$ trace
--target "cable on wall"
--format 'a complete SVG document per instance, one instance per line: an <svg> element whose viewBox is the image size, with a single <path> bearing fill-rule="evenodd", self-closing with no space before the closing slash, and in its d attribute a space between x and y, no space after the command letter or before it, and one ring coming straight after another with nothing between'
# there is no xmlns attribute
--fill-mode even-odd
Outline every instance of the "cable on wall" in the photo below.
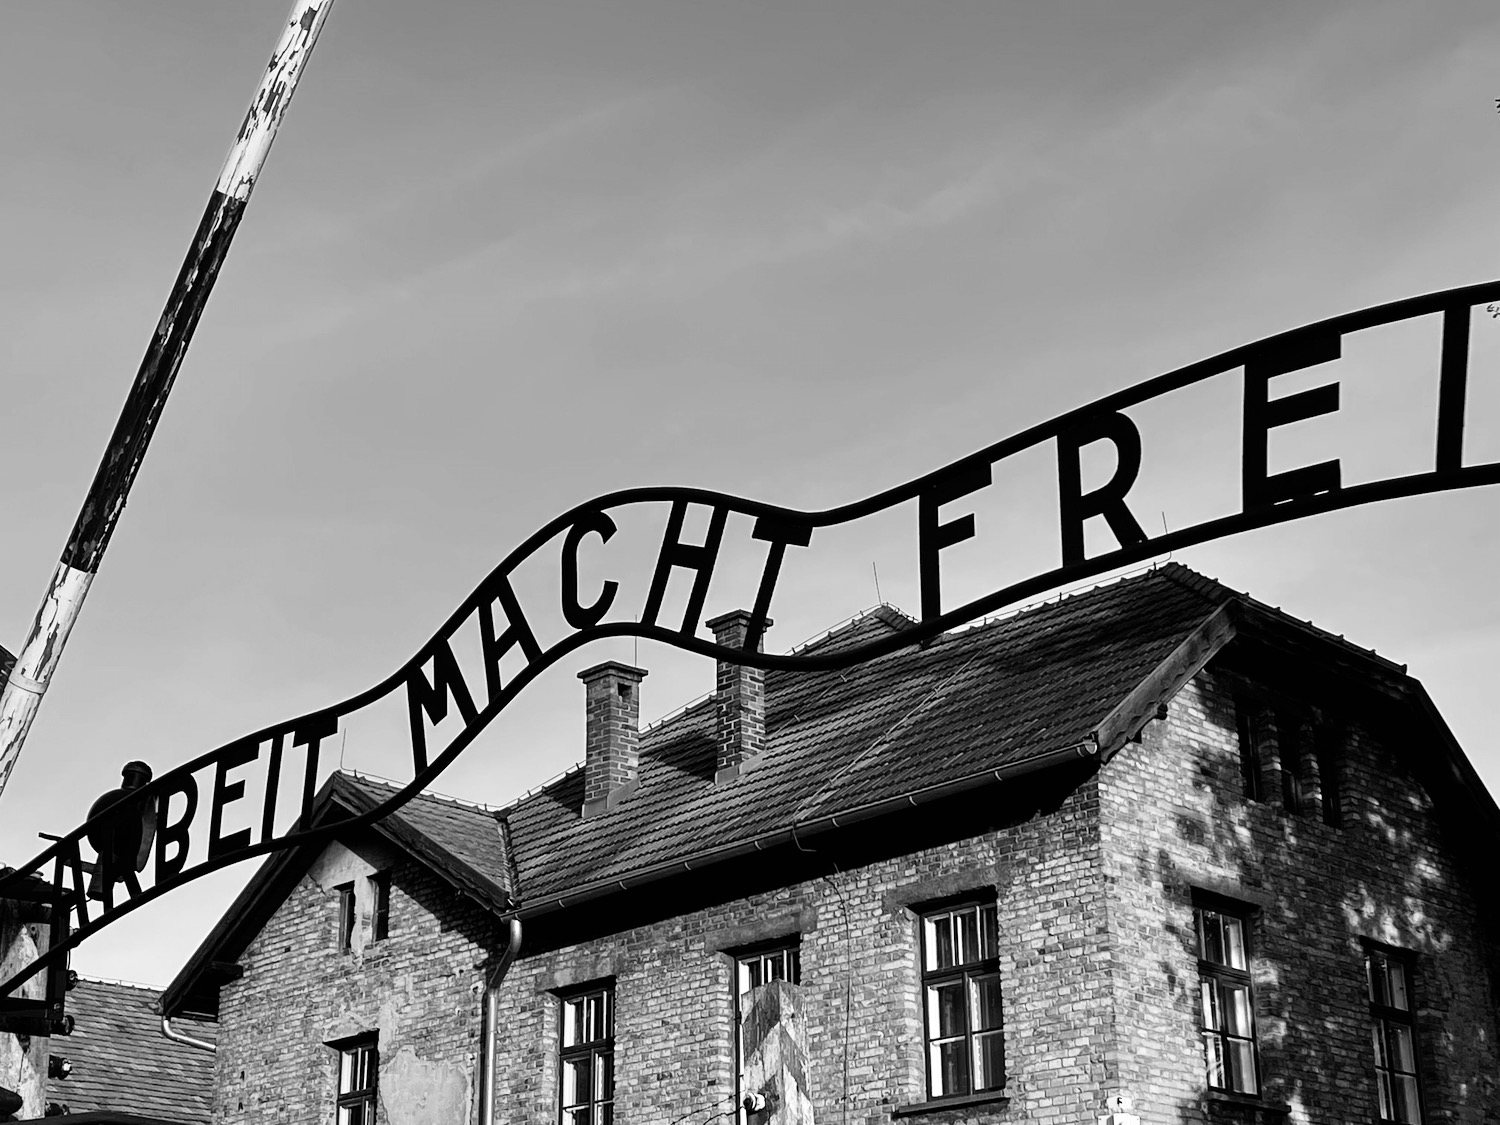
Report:
<svg viewBox="0 0 1500 1125"><path fill-rule="evenodd" d="M850 1090L850 1073L849 1042L852 1006L852 942L847 901L842 891L832 877L825 875L823 879L835 893L840 902L844 933L845 971L844 1021L842 1062L843 1074L842 1125L848 1125ZM842 874L836 862L832 860L835 874Z"/></svg>

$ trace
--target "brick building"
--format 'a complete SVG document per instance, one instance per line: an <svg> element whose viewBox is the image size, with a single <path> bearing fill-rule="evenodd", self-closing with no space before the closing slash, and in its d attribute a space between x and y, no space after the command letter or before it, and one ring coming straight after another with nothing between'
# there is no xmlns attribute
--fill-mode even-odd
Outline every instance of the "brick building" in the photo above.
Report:
<svg viewBox="0 0 1500 1125"><path fill-rule="evenodd" d="M915 1116L941 1122L1480 1122L1500 1119L1496 880L1489 870L1500 814L1420 686L1397 665L1173 564L840 672L761 673L723 665L714 698L638 734L642 670L610 663L585 672L586 764L512 806L491 811L430 795L315 854L288 852L268 861L165 993L165 1011L219 1021L214 1121L603 1123L884 1122ZM318 819L371 807L389 791L380 781L339 773L319 795ZM882 607L817 642L826 649L874 638L900 623ZM710 623L728 643L744 635L745 614Z"/></svg>

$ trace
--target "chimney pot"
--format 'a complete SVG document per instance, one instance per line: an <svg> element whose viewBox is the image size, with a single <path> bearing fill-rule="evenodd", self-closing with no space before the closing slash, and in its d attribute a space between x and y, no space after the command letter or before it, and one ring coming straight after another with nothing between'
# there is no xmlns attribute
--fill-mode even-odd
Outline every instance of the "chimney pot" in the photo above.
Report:
<svg viewBox="0 0 1500 1125"><path fill-rule="evenodd" d="M610 660L577 673L586 686L586 748L582 816L586 818L606 812L634 791L638 783L639 759L639 684L647 674L646 670Z"/></svg>
<svg viewBox="0 0 1500 1125"><path fill-rule="evenodd" d="M765 746L765 691L763 670L721 659L717 663L716 688L716 783L729 782L752 767ZM730 649L743 649L753 617L749 611L735 610L706 622L714 634L716 645ZM767 617L761 635L775 623ZM763 648L758 640L756 652Z"/></svg>

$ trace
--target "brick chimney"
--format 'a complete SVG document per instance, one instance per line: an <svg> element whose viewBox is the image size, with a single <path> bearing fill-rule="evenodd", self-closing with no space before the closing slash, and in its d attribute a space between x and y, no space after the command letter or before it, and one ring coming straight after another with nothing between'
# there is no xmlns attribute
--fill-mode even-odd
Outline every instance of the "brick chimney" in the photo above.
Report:
<svg viewBox="0 0 1500 1125"><path fill-rule="evenodd" d="M721 660L717 664L716 693L716 784L732 780L750 768L765 748L765 701L764 670ZM747 610L735 610L707 622L718 645L732 649L743 648L752 616ZM774 623L767 618L764 626L768 628Z"/></svg>
<svg viewBox="0 0 1500 1125"><path fill-rule="evenodd" d="M611 661L594 666L577 674L586 686L586 748L583 817L587 818L608 811L635 790L638 781L639 705L639 684L647 674L646 670Z"/></svg>

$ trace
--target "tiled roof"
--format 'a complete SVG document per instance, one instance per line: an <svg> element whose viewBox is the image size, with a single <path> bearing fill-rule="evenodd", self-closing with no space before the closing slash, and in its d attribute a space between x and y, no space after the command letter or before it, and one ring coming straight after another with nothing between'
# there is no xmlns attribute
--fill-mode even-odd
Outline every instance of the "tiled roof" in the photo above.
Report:
<svg viewBox="0 0 1500 1125"><path fill-rule="evenodd" d="M211 1118L214 1060L212 1053L167 1040L161 1033L160 1016L154 1008L161 993L151 988L80 978L76 988L67 995L67 1011L76 1019L72 1036L51 1039L51 1053L67 1058L73 1066L69 1078L49 1080L47 1100L64 1104L72 1114L111 1110L186 1125L207 1125ZM175 1030L212 1043L217 1035L217 1024L181 1019Z"/></svg>
<svg viewBox="0 0 1500 1125"><path fill-rule="evenodd" d="M412 848L417 854L466 886L478 899L496 907L504 907L514 899L514 880L503 839L504 828L497 818L481 808L432 793L423 793L381 820L380 828ZM396 786L364 775L342 772L334 775L339 795L363 795L369 805L387 799Z"/></svg>
<svg viewBox="0 0 1500 1125"><path fill-rule="evenodd" d="M839 672L767 672L767 747L755 767L729 783L714 785L713 705L700 706L642 737L639 789L607 815L581 819L581 770L506 812L521 903L799 825L1078 745L1220 602L1157 571L943 637L927 647L904 649ZM887 633L894 625L888 612L868 615L826 641L842 647Z"/></svg>
<svg viewBox="0 0 1500 1125"><path fill-rule="evenodd" d="M675 861L1076 746L1203 621L1234 594L1215 584L1177 581L1171 566L1086 592L838 671L772 671L767 673L767 748L756 766L731 782L715 785L714 708L710 698L642 735L638 789L608 814L582 819L583 771L575 770L505 810L508 856L494 814L424 796L396 814L427 830L512 891L521 906ZM884 636L904 622L897 613L881 606L811 646L825 652ZM375 800L389 795L389 787L363 777L352 779Z"/></svg>

